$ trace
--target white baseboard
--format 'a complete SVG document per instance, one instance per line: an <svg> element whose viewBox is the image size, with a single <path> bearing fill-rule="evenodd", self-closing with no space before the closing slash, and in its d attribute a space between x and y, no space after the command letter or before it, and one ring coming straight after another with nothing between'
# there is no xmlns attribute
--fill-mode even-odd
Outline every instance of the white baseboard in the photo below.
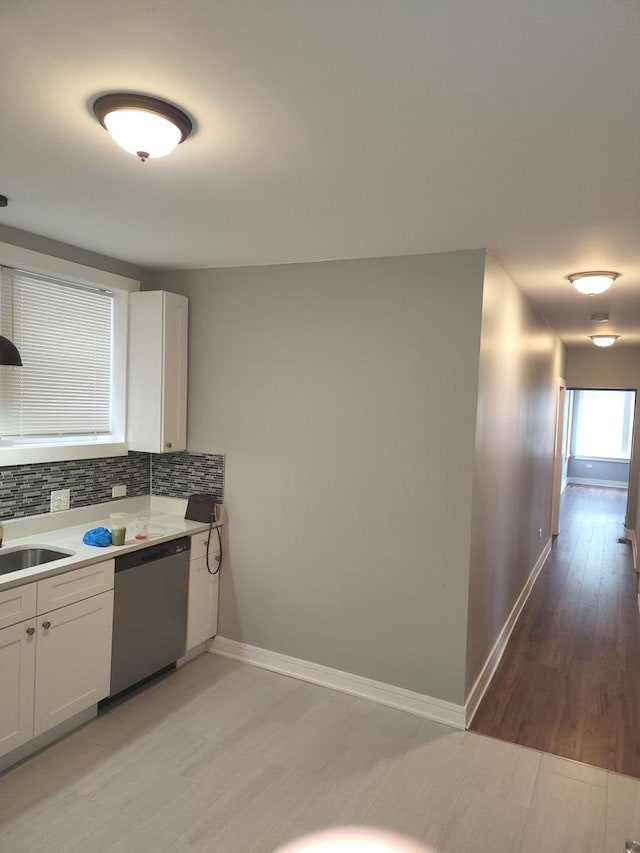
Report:
<svg viewBox="0 0 640 853"><path fill-rule="evenodd" d="M542 568L551 550L551 540L548 540L539 556L498 637L486 660L482 669L468 695L465 706L466 710L466 728L469 726L496 671L518 618L528 598Z"/></svg>
<svg viewBox="0 0 640 853"><path fill-rule="evenodd" d="M179 668L210 650L211 640L205 640L205 641L186 651L184 656L180 658L176 661L176 667Z"/></svg>
<svg viewBox="0 0 640 853"><path fill-rule="evenodd" d="M0 759L0 773L48 746L97 716L97 705L93 705L88 708L39 735L9 753L4 754Z"/></svg>
<svg viewBox="0 0 640 853"><path fill-rule="evenodd" d="M575 477L569 477L566 481L570 484L585 485L589 485L607 487L625 489L628 487L627 481L606 480Z"/></svg>
<svg viewBox="0 0 640 853"><path fill-rule="evenodd" d="M465 710L463 706L349 673L232 640L216 635L210 650L212 653L237 660L335 690L357 696L445 724L458 729L465 729Z"/></svg>

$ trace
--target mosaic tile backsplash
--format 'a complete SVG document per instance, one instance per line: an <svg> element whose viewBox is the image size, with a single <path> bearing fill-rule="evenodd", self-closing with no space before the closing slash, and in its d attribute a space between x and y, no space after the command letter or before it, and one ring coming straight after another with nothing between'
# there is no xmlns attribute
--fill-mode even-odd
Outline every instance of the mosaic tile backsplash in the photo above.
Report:
<svg viewBox="0 0 640 853"><path fill-rule="evenodd" d="M187 498L191 493L202 492L214 493L221 503L224 493L224 456L213 454L201 454L185 452L169 454L152 454L152 494L160 496L178 498Z"/></svg>
<svg viewBox="0 0 640 853"><path fill-rule="evenodd" d="M111 501L113 485L123 484L127 485L127 498L152 494L185 499L192 492L201 491L214 492L222 502L224 489L224 456L209 454L177 453L164 455L131 452L124 456L81 460L0 467L0 519L20 518L50 512L50 491L70 488L70 507L74 508Z"/></svg>

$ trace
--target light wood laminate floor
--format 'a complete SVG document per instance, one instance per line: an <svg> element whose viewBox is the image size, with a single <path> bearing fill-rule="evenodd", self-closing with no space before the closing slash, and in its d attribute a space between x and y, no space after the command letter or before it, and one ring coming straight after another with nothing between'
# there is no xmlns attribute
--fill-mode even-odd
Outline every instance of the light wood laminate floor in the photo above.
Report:
<svg viewBox="0 0 640 853"><path fill-rule="evenodd" d="M503 853L546 851L622 851L625 836L640 836L640 785L638 781L469 732L463 732L351 696L207 654L0 777L0 850L4 853L163 853L270 853L283 842L313 829L346 824L370 824L399 831L428 843L436 851Z"/></svg>
<svg viewBox="0 0 640 853"><path fill-rule="evenodd" d="M561 532L509 640L505 654L471 726L475 731L640 778L640 619L637 596L638 586L630 545L617 542L624 533L626 490L576 485L567 487L561 504Z"/></svg>

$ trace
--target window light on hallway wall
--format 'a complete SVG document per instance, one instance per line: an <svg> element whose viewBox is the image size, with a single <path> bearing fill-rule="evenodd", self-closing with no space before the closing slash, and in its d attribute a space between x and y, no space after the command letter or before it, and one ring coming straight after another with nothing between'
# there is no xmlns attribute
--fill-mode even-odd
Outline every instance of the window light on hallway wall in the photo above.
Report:
<svg viewBox="0 0 640 853"><path fill-rule="evenodd" d="M626 460L630 459L635 402L635 392L623 390L577 389L573 391L574 399L571 452L575 457Z"/></svg>

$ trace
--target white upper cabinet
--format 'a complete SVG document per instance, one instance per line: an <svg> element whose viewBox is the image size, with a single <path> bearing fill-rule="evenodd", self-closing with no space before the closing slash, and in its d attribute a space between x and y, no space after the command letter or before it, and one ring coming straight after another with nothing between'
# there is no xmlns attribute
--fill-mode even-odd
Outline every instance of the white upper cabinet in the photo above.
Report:
<svg viewBox="0 0 640 853"><path fill-rule="evenodd" d="M172 452L186 449L187 392L187 354L188 302L186 297L164 291L144 291L130 293L128 370L128 418L127 437L129 449L155 453Z"/></svg>

